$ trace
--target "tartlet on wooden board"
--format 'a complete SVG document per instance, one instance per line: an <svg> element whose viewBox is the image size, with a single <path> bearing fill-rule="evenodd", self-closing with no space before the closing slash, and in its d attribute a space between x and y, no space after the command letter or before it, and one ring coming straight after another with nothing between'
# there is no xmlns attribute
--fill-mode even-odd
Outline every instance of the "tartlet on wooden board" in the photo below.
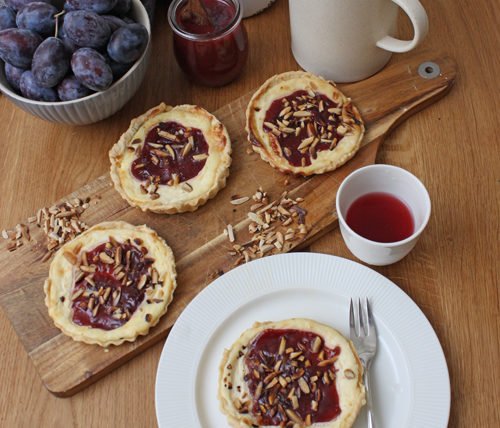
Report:
<svg viewBox="0 0 500 428"><path fill-rule="evenodd" d="M333 83L313 74L301 71L290 71L271 77L254 93L246 110L246 130L254 151L260 154L261 158L279 171L307 176L335 170L354 156L360 147L365 128L359 111L345 95Z"/></svg>
<svg viewBox="0 0 500 428"><path fill-rule="evenodd" d="M65 334L77 341L103 346L118 345L126 341L134 341L138 336L147 334L151 327L155 326L166 312L176 287L176 274L174 257L170 248L156 232L146 226L135 226L122 221L112 221L98 224L89 229L59 249L50 265L49 276L44 285L46 306L55 325Z"/></svg>
<svg viewBox="0 0 500 428"><path fill-rule="evenodd" d="M162 103L132 120L127 130L109 152L111 164L111 178L117 191L132 206L159 213L172 214L195 210L212 198L225 186L231 162L231 140L224 125L215 116L198 106L189 105L169 106Z"/></svg>

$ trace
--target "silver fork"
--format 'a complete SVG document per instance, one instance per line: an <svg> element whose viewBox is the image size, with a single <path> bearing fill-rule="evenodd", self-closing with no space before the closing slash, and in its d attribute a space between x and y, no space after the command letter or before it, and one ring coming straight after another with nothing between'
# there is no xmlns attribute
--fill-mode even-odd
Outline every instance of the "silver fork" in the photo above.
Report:
<svg viewBox="0 0 500 428"><path fill-rule="evenodd" d="M350 326L350 338L354 345L364 368L363 375L363 379L366 391L367 401L368 423L368 428L375 428L372 399L370 385L370 380L369 371L371 366L372 360L376 353L377 343L377 334L368 300L369 299L365 298L365 304L362 308L361 299L358 299L358 306L357 317L355 316L353 300L350 301L350 312L349 316Z"/></svg>

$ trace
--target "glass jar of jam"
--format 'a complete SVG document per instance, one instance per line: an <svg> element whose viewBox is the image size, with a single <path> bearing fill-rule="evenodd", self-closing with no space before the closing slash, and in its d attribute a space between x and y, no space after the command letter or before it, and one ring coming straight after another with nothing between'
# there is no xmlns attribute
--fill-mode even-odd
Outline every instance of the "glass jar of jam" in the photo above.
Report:
<svg viewBox="0 0 500 428"><path fill-rule="evenodd" d="M169 24L174 32L173 36L174 52L180 67L197 83L208 86L222 86L234 80L241 72L247 60L248 48L248 41L246 32L242 22L243 11L240 0L174 0L170 5L168 13Z"/></svg>

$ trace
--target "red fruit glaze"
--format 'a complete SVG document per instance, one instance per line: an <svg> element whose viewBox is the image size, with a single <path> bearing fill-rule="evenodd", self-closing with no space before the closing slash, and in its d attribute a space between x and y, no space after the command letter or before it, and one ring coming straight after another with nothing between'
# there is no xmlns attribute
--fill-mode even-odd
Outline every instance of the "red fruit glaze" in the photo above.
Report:
<svg viewBox="0 0 500 428"><path fill-rule="evenodd" d="M324 346L324 339L315 333L290 329L267 329L257 336L250 345L245 360L247 371L245 378L253 398L252 412L256 417L260 425L268 425L275 426L290 419L283 415L283 410L291 409L304 421L309 414L312 422L327 422L337 417L341 412L335 381L335 372L334 361L340 353L340 348L330 349ZM284 387L278 382L270 388L266 388L265 378L274 370L276 363L281 360L277 377L290 378L290 382ZM298 408L293 409L288 395L293 387L295 391L301 389L301 394L298 398ZM309 389L309 393L304 392L300 387L299 378L305 380ZM265 382L259 397L255 399L256 391L261 380ZM279 353L282 337L286 342L286 350L283 354ZM318 351L314 352L314 342L318 338L322 341ZM313 410L313 401L317 401L317 409ZM262 408L267 406L268 410L263 413ZM272 381L268 379L267 386ZM262 367L269 367L268 371ZM326 382L322 379L327 376ZM269 406L270 399L273 404Z"/></svg>

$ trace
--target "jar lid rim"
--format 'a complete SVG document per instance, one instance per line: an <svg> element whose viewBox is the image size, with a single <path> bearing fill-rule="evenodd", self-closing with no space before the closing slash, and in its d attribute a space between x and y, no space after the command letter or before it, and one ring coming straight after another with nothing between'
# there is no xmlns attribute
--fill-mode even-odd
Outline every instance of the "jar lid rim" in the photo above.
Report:
<svg viewBox="0 0 500 428"><path fill-rule="evenodd" d="M221 0L225 2L233 4L236 7L234 16L227 25L215 32L206 34L197 34L191 33L181 28L181 27L177 21L176 13L179 7L183 5L188 0L173 0L170 5L168 11L168 21L173 31L180 36L187 39L195 41L208 41L223 37L229 33L238 26L242 19L242 13L243 9L240 0Z"/></svg>

